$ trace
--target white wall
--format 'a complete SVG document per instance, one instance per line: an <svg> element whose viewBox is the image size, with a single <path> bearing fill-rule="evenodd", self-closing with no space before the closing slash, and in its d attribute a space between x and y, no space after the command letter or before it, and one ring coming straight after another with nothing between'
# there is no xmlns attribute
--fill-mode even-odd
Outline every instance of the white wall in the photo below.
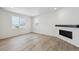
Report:
<svg viewBox="0 0 79 59"><path fill-rule="evenodd" d="M48 14L43 15L35 17L33 23L33 31L39 33L49 35L58 37L78 47L79 47L79 29L77 28L69 28L65 27L67 28L63 27L55 27L56 24L62 24L69 25L67 24L75 25L79 25L79 8L63 8L53 13L52 12ZM73 33L73 40L70 39L66 37L59 35L59 31L58 33L59 29L63 29L66 30L74 32ZM35 19L39 20L38 24L35 23Z"/></svg>
<svg viewBox="0 0 79 59"><path fill-rule="evenodd" d="M2 31L1 21L0 22L0 36ZM1 19L1 15L0 17ZM1 39L1 35L0 37Z"/></svg>
<svg viewBox="0 0 79 59"><path fill-rule="evenodd" d="M18 35L27 33L31 32L31 17L29 16L22 15L13 13L6 11L0 9L0 39L6 38L9 37ZM20 16L25 17L26 21L26 26L25 24L24 28L16 29L12 29L12 24L11 17L14 16Z"/></svg>

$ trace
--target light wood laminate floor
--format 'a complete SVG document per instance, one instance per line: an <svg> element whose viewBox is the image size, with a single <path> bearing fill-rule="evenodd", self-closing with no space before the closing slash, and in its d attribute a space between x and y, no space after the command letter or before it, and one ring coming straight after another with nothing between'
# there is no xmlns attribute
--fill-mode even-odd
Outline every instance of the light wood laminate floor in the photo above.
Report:
<svg viewBox="0 0 79 59"><path fill-rule="evenodd" d="M58 38L44 35L34 33L31 33L24 35L11 38L8 39L0 40L0 51L79 51L79 48L72 45Z"/></svg>

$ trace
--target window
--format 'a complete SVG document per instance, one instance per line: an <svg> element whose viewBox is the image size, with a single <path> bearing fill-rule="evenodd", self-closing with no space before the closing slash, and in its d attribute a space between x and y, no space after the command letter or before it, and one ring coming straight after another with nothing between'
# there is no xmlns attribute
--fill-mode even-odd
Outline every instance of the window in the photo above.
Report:
<svg viewBox="0 0 79 59"><path fill-rule="evenodd" d="M12 27L15 28L22 28L25 24L25 18L24 17L16 16L12 16Z"/></svg>
<svg viewBox="0 0 79 59"><path fill-rule="evenodd" d="M24 26L25 24L25 18L24 17L20 17L20 22L19 20L20 26Z"/></svg>

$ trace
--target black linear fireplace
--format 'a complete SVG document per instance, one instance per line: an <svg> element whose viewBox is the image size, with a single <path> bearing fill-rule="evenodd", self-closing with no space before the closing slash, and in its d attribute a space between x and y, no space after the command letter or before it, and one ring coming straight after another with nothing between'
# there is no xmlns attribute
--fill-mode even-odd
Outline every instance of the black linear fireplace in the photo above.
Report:
<svg viewBox="0 0 79 59"><path fill-rule="evenodd" d="M59 30L59 34L61 35L69 38L72 39L72 32L70 31L63 30Z"/></svg>

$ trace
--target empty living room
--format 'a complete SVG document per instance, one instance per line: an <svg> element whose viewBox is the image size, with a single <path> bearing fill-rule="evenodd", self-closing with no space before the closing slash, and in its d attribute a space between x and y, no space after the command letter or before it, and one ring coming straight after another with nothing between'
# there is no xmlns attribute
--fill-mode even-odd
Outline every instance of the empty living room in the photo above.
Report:
<svg viewBox="0 0 79 59"><path fill-rule="evenodd" d="M0 51L79 51L79 7L0 7Z"/></svg>

